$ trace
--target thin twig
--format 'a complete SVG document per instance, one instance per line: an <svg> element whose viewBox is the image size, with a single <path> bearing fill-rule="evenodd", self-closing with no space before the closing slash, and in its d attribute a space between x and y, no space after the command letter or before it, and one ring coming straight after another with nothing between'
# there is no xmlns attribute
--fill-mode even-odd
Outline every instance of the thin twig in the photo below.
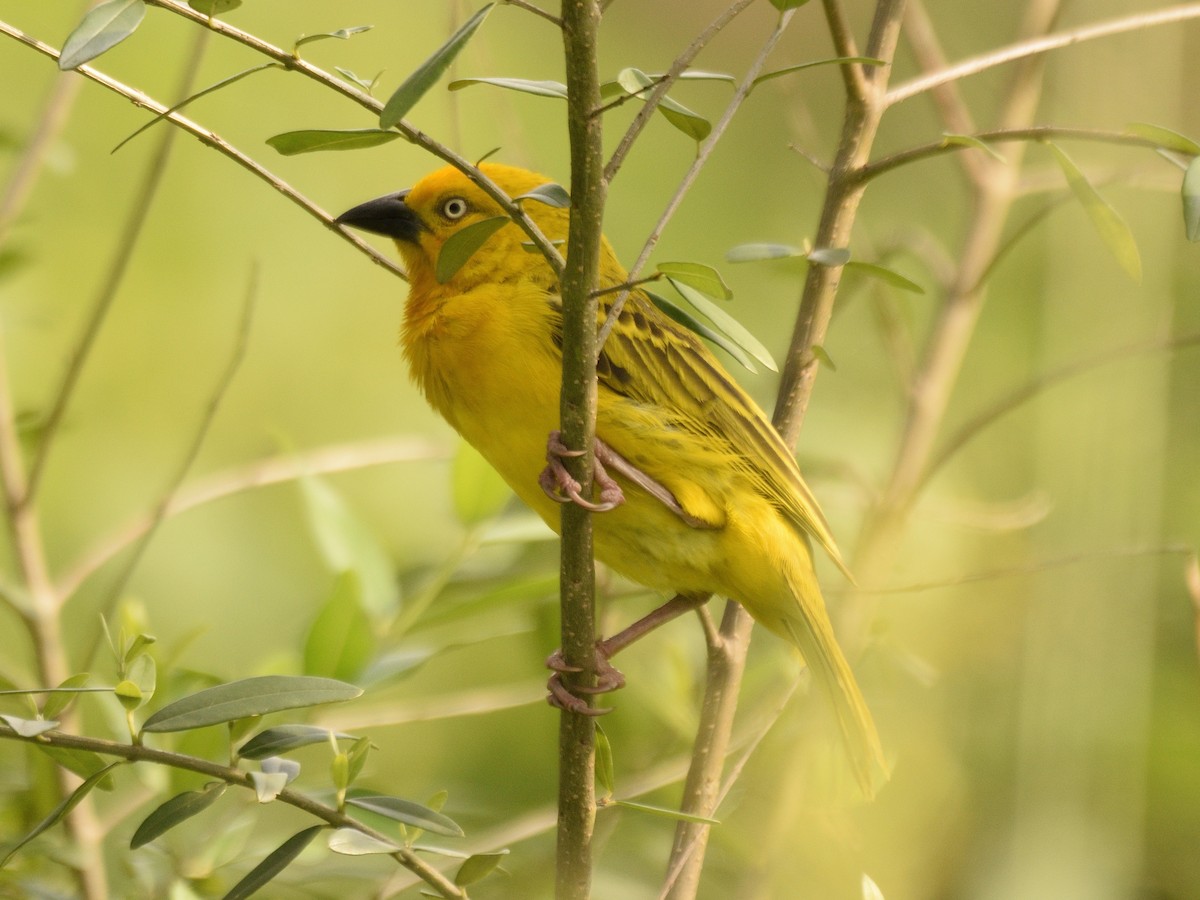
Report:
<svg viewBox="0 0 1200 900"><path fill-rule="evenodd" d="M155 113L195 136L205 145L221 153L252 173L299 206L380 265L403 279L405 274L400 267L349 231L336 225L332 217L275 175L235 148L218 135L179 113L169 112L167 107L143 93L85 64L77 67L74 71L129 100L137 106ZM4 22L0 22L0 32L53 59L58 60L59 51Z"/></svg>
<svg viewBox="0 0 1200 900"><path fill-rule="evenodd" d="M1091 40L1183 21L1200 17L1200 3L1190 3L1158 10L1137 13L1056 33L1030 38L962 61L943 70L916 78L892 88L886 96L885 103L890 106L949 82L956 81L1004 64Z"/></svg>
<svg viewBox="0 0 1200 900"><path fill-rule="evenodd" d="M723 11L674 61L646 98L644 106L634 118L619 142L604 170L604 181L611 183L621 167L633 144L643 130L667 92L704 47L734 18L751 4L752 0L737 0Z"/></svg>
<svg viewBox="0 0 1200 900"><path fill-rule="evenodd" d="M647 238L640 253L628 272L628 282L636 283L639 275L668 224L718 143L728 128L734 116L752 89L757 78L795 11L789 10L782 14L776 26L753 61L723 113L706 138L699 146L695 157ZM597 354L601 351L610 332L616 324L630 291L625 291L616 298L597 336Z"/></svg>

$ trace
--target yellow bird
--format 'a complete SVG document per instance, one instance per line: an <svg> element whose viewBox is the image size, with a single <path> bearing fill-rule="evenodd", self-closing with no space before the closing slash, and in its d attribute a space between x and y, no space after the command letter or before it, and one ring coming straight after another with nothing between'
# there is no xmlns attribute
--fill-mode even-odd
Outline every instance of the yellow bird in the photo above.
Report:
<svg viewBox="0 0 1200 900"><path fill-rule="evenodd" d="M867 795L887 771L872 717L835 638L813 568L811 545L813 539L846 571L830 530L792 455L768 419L697 337L658 310L641 291L632 291L598 357L597 482L603 489L593 522L596 557L623 575L650 588L696 597L715 593L738 600L760 624L796 646L830 699L858 779ZM340 223L394 238L411 281L401 342L413 378L433 408L491 463L516 493L556 531L560 528L559 494L577 492L558 464L546 469L548 439L559 426L562 312L556 275L541 255L523 246L528 236L513 222L500 227L454 274L439 283L436 263L447 240L468 225L505 213L459 170L448 166L427 176L410 189L358 205L338 218ZM480 169L512 198L549 183L545 177L519 168L485 163ZM526 201L524 208L548 239L566 242L568 210ZM606 239L601 245L600 289L625 284L627 274ZM601 322L617 293L601 294Z"/></svg>

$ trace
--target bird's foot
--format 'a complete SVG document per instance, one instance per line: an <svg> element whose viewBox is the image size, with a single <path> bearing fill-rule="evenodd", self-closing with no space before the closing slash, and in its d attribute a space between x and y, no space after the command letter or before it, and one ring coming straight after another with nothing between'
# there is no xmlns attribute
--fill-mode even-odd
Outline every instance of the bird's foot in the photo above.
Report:
<svg viewBox="0 0 1200 900"><path fill-rule="evenodd" d="M539 477L539 485L550 498L561 503L573 502L591 512L605 512L613 509L625 502L625 497L619 485L608 473L602 461L600 448L605 446L597 438L593 469L593 477L600 495L596 502L582 497L580 483L572 477L563 464L563 458L581 456L583 451L570 449L562 441L560 432L556 430L550 433L547 444L547 465Z"/></svg>
<svg viewBox="0 0 1200 900"><path fill-rule="evenodd" d="M546 664L553 672L547 683L548 692L547 700L550 705L582 715L598 716L611 712L612 708L592 706L576 694L594 695L617 690L625 686L625 676L612 665L602 642L597 642L594 659L596 685L579 685L569 689L564 680L563 675L583 671L580 667L568 665L563 657L561 650L557 650L548 657Z"/></svg>

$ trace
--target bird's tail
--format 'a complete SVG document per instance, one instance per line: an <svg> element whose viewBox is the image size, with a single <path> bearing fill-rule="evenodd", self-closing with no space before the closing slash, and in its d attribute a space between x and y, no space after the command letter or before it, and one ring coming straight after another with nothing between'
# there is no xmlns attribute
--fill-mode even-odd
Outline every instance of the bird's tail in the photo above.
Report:
<svg viewBox="0 0 1200 900"><path fill-rule="evenodd" d="M782 622L784 634L798 648L819 686L831 701L855 774L865 796L869 799L890 775L872 716L853 674L837 642L814 576L811 572L799 572L789 565L785 574L796 602Z"/></svg>

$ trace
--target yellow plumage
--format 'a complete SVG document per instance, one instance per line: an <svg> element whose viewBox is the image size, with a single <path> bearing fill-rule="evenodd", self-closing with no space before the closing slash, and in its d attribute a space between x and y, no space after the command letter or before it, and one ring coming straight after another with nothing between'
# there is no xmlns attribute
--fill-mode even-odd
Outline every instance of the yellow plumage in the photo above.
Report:
<svg viewBox="0 0 1200 900"><path fill-rule="evenodd" d="M663 592L717 594L738 599L758 622L796 646L831 700L858 778L868 795L885 769L875 727L852 673L837 644L812 567L811 538L845 569L829 529L791 453L763 414L695 335L678 326L637 290L630 295L598 360L597 438L672 493L685 517L616 472L626 503L593 517L596 557L627 577ZM497 469L514 491L557 531L561 509L539 486L549 433L558 427L561 368L561 305L554 274L541 255L522 246L528 237L513 223L498 229L445 284L434 277L438 254L448 237L474 222L504 213L488 196L454 168L444 168L422 179L409 191L355 208L343 217L343 222L395 237L412 283L401 340L412 376L432 406ZM481 169L513 198L547 182L542 176L513 167L485 163ZM529 201L524 208L549 239L566 241L568 211ZM626 273L606 240L601 247L600 288L624 284ZM602 294L601 321L615 295Z"/></svg>

